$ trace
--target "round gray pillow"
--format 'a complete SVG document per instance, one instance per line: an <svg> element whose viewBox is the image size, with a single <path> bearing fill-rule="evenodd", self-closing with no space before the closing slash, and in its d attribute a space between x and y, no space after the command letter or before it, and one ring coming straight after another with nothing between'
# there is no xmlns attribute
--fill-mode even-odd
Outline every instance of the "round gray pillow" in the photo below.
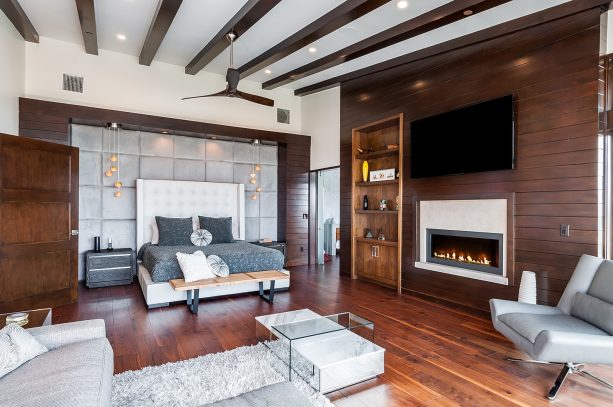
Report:
<svg viewBox="0 0 613 407"><path fill-rule="evenodd" d="M216 275L220 277L227 277L229 274L229 267L219 256L215 255L207 256L207 261L210 267L212 272Z"/></svg>
<svg viewBox="0 0 613 407"><path fill-rule="evenodd" d="M190 237L192 244L196 245L197 246L205 246L211 243L212 239L212 234L208 231L204 229L198 229L193 231Z"/></svg>

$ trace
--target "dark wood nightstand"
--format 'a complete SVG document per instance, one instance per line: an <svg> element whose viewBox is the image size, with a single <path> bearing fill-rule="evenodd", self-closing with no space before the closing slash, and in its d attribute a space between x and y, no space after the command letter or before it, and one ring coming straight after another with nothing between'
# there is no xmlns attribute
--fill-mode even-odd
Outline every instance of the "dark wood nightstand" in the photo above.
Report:
<svg viewBox="0 0 613 407"><path fill-rule="evenodd" d="M86 286L89 288L113 286L118 285L131 284L136 271L136 253L132 249L126 248L96 251L90 250L85 253L85 268Z"/></svg>
<svg viewBox="0 0 613 407"><path fill-rule="evenodd" d="M286 243L284 242L279 242L275 241L271 242L262 242L257 241L253 242L249 242L256 245L270 248L275 249L281 252L284 256L284 265L285 267L286 257Z"/></svg>

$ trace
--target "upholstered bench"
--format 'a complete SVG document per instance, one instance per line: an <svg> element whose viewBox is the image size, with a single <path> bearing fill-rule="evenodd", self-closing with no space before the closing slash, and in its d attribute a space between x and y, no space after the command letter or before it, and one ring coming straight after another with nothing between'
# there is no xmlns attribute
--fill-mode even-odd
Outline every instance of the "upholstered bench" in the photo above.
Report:
<svg viewBox="0 0 613 407"><path fill-rule="evenodd" d="M192 313L197 314L198 312L199 294L201 289L230 285L234 285L257 282L259 285L259 293L260 297L267 301L272 303L274 299L275 287L275 281L286 280L290 278L288 273L274 270L256 272L240 273L231 274L226 277L218 277L186 283L184 279L176 279L169 282L172 288L176 291L187 291L187 305ZM270 288L268 296L264 292L264 282L270 282Z"/></svg>

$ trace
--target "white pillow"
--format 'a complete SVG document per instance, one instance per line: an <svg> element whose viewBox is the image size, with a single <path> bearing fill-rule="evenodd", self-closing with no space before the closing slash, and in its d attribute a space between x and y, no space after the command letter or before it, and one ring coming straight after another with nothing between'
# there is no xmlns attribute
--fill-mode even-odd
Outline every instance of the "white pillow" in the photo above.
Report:
<svg viewBox="0 0 613 407"><path fill-rule="evenodd" d="M202 251L198 250L192 254L189 254L178 252L176 254L179 265L184 275L185 282L191 282L215 277L207 261L206 257Z"/></svg>
<svg viewBox="0 0 613 407"><path fill-rule="evenodd" d="M6 326L0 330L0 378L11 372L26 362L41 354L45 353L49 350L37 340L28 332L20 326L14 323Z"/></svg>

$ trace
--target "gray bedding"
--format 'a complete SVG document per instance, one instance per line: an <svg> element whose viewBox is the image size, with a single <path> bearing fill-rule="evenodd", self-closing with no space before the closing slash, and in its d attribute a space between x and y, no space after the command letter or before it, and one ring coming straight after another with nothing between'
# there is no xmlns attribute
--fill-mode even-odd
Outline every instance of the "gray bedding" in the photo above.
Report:
<svg viewBox="0 0 613 407"><path fill-rule="evenodd" d="M191 253L201 249L206 256L217 255L227 263L231 274L235 273L283 269L284 257L282 253L277 250L259 246L244 242L212 244L205 246L160 246L147 243L139 250L139 258L150 273L153 283L166 282L172 279L183 278L183 274L179 266L176 256L176 252Z"/></svg>

